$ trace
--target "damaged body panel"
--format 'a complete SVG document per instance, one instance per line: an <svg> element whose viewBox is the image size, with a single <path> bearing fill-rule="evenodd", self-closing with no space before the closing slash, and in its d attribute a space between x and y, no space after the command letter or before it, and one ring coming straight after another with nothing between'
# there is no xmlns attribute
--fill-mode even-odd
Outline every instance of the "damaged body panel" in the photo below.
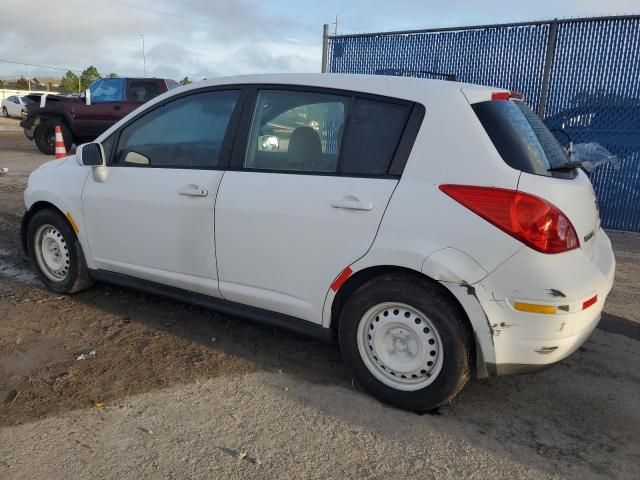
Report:
<svg viewBox="0 0 640 480"><path fill-rule="evenodd" d="M557 269L558 257L542 255L530 249L523 249L480 281L472 285L443 283L457 298L471 319L486 362L487 371L492 375L529 372L544 368L565 358L576 350L591 333L599 321L604 302L612 286L615 268L615 260L611 251L609 239L603 230L599 230L589 252L579 249L564 254L561 260L563 268ZM534 307L528 311L518 311L517 305L540 307L538 312ZM554 284L554 288L539 288L546 284ZM535 264L537 268L533 270L529 267Z"/></svg>

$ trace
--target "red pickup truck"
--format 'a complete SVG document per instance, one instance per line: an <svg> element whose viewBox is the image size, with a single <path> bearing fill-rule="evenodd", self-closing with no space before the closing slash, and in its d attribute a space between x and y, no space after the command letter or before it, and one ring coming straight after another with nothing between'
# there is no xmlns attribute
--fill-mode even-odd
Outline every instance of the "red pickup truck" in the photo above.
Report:
<svg viewBox="0 0 640 480"><path fill-rule="evenodd" d="M67 151L71 148L72 144L79 144L92 141L119 120L147 101L179 85L175 80L150 78L104 78L93 81L83 94L77 96L48 94L40 97L23 109L21 125L27 138L34 141L40 151L45 154L52 155L55 149L55 126L60 125Z"/></svg>

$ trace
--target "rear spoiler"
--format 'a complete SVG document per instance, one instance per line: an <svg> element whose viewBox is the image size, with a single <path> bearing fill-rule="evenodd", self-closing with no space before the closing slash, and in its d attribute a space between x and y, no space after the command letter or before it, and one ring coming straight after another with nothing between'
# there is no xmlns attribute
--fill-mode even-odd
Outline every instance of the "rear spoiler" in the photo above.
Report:
<svg viewBox="0 0 640 480"><path fill-rule="evenodd" d="M507 100L512 99L522 101L524 101L524 97L522 93L517 92L504 89L493 89L485 87L466 87L461 89L463 94L470 104L473 104L481 102L496 100Z"/></svg>

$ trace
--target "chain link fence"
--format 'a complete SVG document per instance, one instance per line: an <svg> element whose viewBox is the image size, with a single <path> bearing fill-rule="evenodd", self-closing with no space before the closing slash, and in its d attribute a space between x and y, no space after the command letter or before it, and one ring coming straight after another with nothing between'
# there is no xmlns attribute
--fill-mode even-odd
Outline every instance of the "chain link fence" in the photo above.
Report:
<svg viewBox="0 0 640 480"><path fill-rule="evenodd" d="M450 80L495 86L522 92L528 102L564 144L570 139L573 143L597 142L619 157L621 169L617 170L609 164L590 173L600 205L603 227L640 232L640 15L634 15L463 27L332 36L328 36L325 70L335 73L402 75Z"/></svg>

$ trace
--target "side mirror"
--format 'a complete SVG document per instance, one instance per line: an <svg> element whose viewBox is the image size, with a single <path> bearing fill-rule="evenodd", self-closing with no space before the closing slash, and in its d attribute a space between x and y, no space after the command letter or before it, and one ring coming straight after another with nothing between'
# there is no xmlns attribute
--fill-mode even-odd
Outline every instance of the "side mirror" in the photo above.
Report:
<svg viewBox="0 0 640 480"><path fill-rule="evenodd" d="M86 89L84 93L85 103L87 106L91 105L91 94L89 89Z"/></svg>
<svg viewBox="0 0 640 480"><path fill-rule="evenodd" d="M108 169L105 163L105 159L103 147L98 143L89 143L78 146L76 150L76 160L80 165L91 166L94 180L101 183L106 182L108 175Z"/></svg>
<svg viewBox="0 0 640 480"><path fill-rule="evenodd" d="M100 166L104 164L104 155L102 147L99 143L88 143L79 146L76 151L76 158L77 162L81 165L88 166Z"/></svg>

